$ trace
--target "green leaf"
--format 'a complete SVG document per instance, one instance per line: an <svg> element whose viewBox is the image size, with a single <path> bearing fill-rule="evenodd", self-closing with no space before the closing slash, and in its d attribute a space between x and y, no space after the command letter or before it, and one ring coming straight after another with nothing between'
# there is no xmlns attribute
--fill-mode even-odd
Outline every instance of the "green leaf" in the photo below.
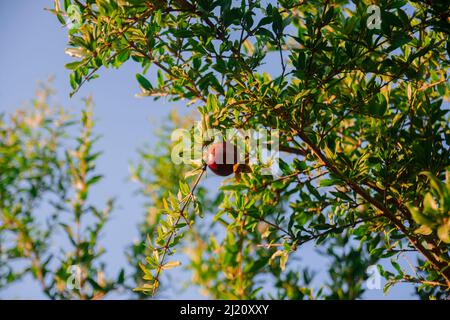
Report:
<svg viewBox="0 0 450 320"><path fill-rule="evenodd" d="M289 257L288 253L284 251L283 250L283 254L280 257L280 267L282 271L285 271L287 262Z"/></svg>
<svg viewBox="0 0 450 320"><path fill-rule="evenodd" d="M64 9L66 12L71 4L71 1L69 0L64 0ZM58 1L60 0L56 0Z"/></svg>
<svg viewBox="0 0 450 320"><path fill-rule="evenodd" d="M395 260L391 260L391 263L392 265L397 271L400 275L403 275L403 272L400 266Z"/></svg>
<svg viewBox="0 0 450 320"><path fill-rule="evenodd" d="M331 186L335 184L335 181L332 179L323 179L319 181L319 185L320 187L324 187Z"/></svg>
<svg viewBox="0 0 450 320"><path fill-rule="evenodd" d="M434 224L433 221L430 220L424 215L418 209L411 205L408 205L408 208L411 213L412 217L413 217L414 221L420 225L432 226Z"/></svg>
<svg viewBox="0 0 450 320"><path fill-rule="evenodd" d="M448 244L449 242L450 244L450 229L448 224L444 224L440 226L439 226L437 230L438 237L444 242Z"/></svg>
<svg viewBox="0 0 450 320"><path fill-rule="evenodd" d="M87 181L87 186L92 185L96 183L102 179L103 177L103 175L96 175L92 177Z"/></svg>
<svg viewBox="0 0 450 320"><path fill-rule="evenodd" d="M393 51L396 49L410 42L412 39L409 35L402 33L395 33L392 38L391 42L391 46L386 50L389 52Z"/></svg>
<svg viewBox="0 0 450 320"><path fill-rule="evenodd" d="M401 20L393 13L386 11L382 11L381 17L382 19L382 23L387 25L390 26L395 26L400 28L403 27L403 24Z"/></svg>
<svg viewBox="0 0 450 320"><path fill-rule="evenodd" d="M118 276L117 281L118 284L123 284L125 279L125 270L123 269L122 268Z"/></svg>
<svg viewBox="0 0 450 320"><path fill-rule="evenodd" d="M260 28L254 33L257 35L264 36L268 37L272 39L276 39L275 38L272 32L264 28Z"/></svg>
<svg viewBox="0 0 450 320"><path fill-rule="evenodd" d="M211 94L208 94L206 105L207 107L207 111L214 113L220 110L218 102L217 97L215 94L209 93Z"/></svg>
<svg viewBox="0 0 450 320"><path fill-rule="evenodd" d="M144 76L140 74L136 74L136 78L142 88L149 91L153 88L151 84Z"/></svg>
<svg viewBox="0 0 450 320"><path fill-rule="evenodd" d="M280 158L279 161L279 166L281 170L284 175L288 175L291 174L291 169L289 165L290 164L287 164L284 160Z"/></svg>
<svg viewBox="0 0 450 320"><path fill-rule="evenodd" d="M236 191L240 190L247 189L247 186L242 184L234 184L230 185L225 185L220 187L219 189L223 191Z"/></svg>
<svg viewBox="0 0 450 320"><path fill-rule="evenodd" d="M423 175L429 178L431 187L437 192L441 198L443 198L445 194L445 191L444 184L431 173L431 172L424 171L420 173L419 174L419 175Z"/></svg>
<svg viewBox="0 0 450 320"><path fill-rule="evenodd" d="M77 69L85 63L82 61L74 61L76 62L72 62L65 65L65 68L72 70L76 70Z"/></svg>
<svg viewBox="0 0 450 320"><path fill-rule="evenodd" d="M165 270L180 266L181 264L181 262L179 261L172 261L170 262L169 262L161 266L162 269Z"/></svg>
<svg viewBox="0 0 450 320"><path fill-rule="evenodd" d="M425 235L430 235L432 233L432 229L426 225L423 225L421 226L413 232L416 234Z"/></svg>
<svg viewBox="0 0 450 320"><path fill-rule="evenodd" d="M426 193L423 203L424 205L424 211L427 213L432 213L438 210L438 208L437 204L433 198L434 197L430 194L432 193Z"/></svg>

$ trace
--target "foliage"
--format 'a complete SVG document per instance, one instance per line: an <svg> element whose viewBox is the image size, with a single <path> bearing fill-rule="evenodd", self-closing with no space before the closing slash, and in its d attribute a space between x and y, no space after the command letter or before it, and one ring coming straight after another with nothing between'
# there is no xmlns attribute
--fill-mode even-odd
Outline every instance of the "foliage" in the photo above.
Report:
<svg viewBox="0 0 450 320"><path fill-rule="evenodd" d="M217 298L254 298L261 292L258 277L274 280L280 297L315 297L305 290L306 295L294 294L290 288L308 285L307 277L291 274L292 257L307 242L314 241L319 248L330 245L343 233L365 247L355 255L366 255L362 262L391 258L394 272L382 270L390 284L400 281L413 283L429 297L448 297L450 282L447 210L425 192L431 186L439 191L445 170L450 164L450 132L447 101L449 97L448 71L449 61L449 1L378 1L381 13L381 28L368 28L368 1L325 0L241 1L222 0L120 1L64 1L64 8L55 5L55 13L62 18L71 3L78 5L82 14L81 26L71 29L67 53L80 58L66 66L72 71L70 82L75 92L86 82L97 76L96 72L101 66L117 68L130 59L141 65L143 71L136 75L143 96L166 97L173 100L184 99L197 106L205 128L280 130L280 149L285 153L281 162L282 176L278 178L258 174L258 168L236 180L225 180L217 198L212 227L223 229L224 237L211 237L194 224L186 203L200 204L193 195L197 182L191 188L183 181L168 188L179 188L180 198L160 190L157 203L165 214L149 232L149 254L143 266L146 282L139 289L153 294L158 286L161 271L179 264L166 259L184 233L200 234L192 259L195 281ZM400 253L416 251L418 259L412 273L405 273L398 264Z"/></svg>
<svg viewBox="0 0 450 320"><path fill-rule="evenodd" d="M158 230L160 223L166 215L173 214L169 207L169 202L171 207L177 206L180 198L184 195L178 193L180 186L179 180L186 174L188 169L186 165L174 165L171 156L174 144L171 140L171 134L174 129L179 128L189 128L193 122L193 118L189 116L184 118L180 117L177 113L172 112L168 120L156 133L159 143L155 146L146 146L139 151L139 162L132 166L130 176L131 180L139 184L138 192L147 200L144 206L145 210L145 220L139 225L140 239L129 248L127 254L130 264L135 268L134 279L139 287L144 286L142 279L142 268L145 273L145 266L141 263L146 260L150 263L151 260L145 258L154 252L153 248L145 245L149 234L161 234L162 229ZM207 207L209 202L205 195L205 188L198 187L195 198ZM190 214L186 211L184 214L186 219L183 218L179 225L195 219L195 214ZM174 254L176 250L173 248L170 253ZM145 281L152 276L147 274ZM163 228L169 227L163 222ZM186 190L186 185L182 184L184 190ZM177 242L177 237L172 240ZM138 290L137 294L143 293ZM150 238L147 242L151 243ZM168 203L166 199L170 199Z"/></svg>
<svg viewBox="0 0 450 320"><path fill-rule="evenodd" d="M90 99L86 100L86 110L81 113L80 129L67 113L49 106L52 90L44 86L38 93L38 98L34 100L31 108L21 109L9 117L2 113L0 120L0 206L1 210L0 223L0 289L30 273L39 283L46 296L53 299L96 299L102 297L124 282L124 275L122 271L114 281L105 277L103 264L100 258L105 250L98 245L98 239L113 207L113 200L109 201L104 209L99 209L88 202L89 193L93 186L99 182L102 176L95 173L95 162L100 153L93 151L93 142L92 131L93 123ZM73 148L68 146L72 141L65 132L79 128L80 133Z"/></svg>

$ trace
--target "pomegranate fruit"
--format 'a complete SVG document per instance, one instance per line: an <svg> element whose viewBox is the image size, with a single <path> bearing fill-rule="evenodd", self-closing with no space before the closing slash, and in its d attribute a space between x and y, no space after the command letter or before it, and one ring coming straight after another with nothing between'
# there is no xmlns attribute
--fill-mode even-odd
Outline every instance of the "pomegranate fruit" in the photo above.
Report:
<svg viewBox="0 0 450 320"><path fill-rule="evenodd" d="M234 169L234 165L238 163L238 152L237 148L234 144L227 142L220 142L212 144L208 147L205 158L205 162L211 171L220 176L227 176L233 173Z"/></svg>

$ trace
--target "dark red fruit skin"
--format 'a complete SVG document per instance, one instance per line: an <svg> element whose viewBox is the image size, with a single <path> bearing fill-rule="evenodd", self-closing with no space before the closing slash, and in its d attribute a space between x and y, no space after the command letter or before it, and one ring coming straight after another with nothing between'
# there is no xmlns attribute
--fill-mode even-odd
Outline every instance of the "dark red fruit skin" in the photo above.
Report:
<svg viewBox="0 0 450 320"><path fill-rule="evenodd" d="M226 142L219 143L215 143L210 146L207 151L205 161L210 170L216 174L220 176L227 176L232 174L234 165L238 162L238 158L237 147L233 144ZM233 158L228 160L228 161L233 163L226 163L227 161L227 154L230 154L229 158L233 152L234 154Z"/></svg>

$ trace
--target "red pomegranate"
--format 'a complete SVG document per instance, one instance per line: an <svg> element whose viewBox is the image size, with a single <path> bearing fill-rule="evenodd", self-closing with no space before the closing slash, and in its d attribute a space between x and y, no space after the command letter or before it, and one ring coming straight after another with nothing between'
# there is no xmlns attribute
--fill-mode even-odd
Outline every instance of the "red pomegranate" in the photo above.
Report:
<svg viewBox="0 0 450 320"><path fill-rule="evenodd" d="M216 174L220 176L227 176L233 173L234 164L238 163L238 152L237 148L234 144L227 142L218 142L220 143L215 143L209 146L206 152L205 161L208 167Z"/></svg>

